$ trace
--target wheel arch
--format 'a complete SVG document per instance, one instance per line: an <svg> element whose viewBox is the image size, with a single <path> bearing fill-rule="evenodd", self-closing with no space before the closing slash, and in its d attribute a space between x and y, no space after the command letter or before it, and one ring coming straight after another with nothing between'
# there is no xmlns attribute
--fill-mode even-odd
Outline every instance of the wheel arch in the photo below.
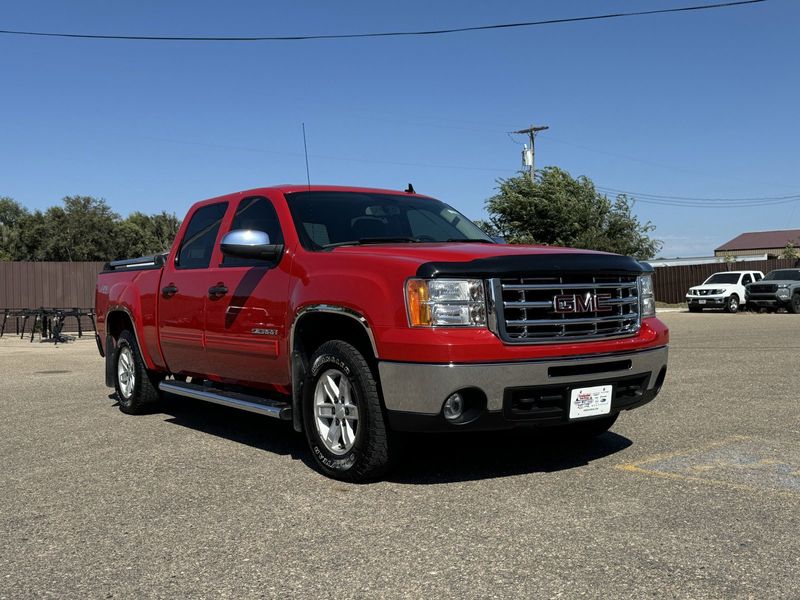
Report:
<svg viewBox="0 0 800 600"><path fill-rule="evenodd" d="M291 364L293 419L294 429L299 432L303 430L302 405L302 393L309 369L308 361L316 349L323 343L330 340L337 339L350 343L362 354L373 369L377 380L377 361L379 356L372 328L364 315L353 309L343 306L328 304L315 304L303 307L297 312L290 328L289 341L289 348Z"/></svg>

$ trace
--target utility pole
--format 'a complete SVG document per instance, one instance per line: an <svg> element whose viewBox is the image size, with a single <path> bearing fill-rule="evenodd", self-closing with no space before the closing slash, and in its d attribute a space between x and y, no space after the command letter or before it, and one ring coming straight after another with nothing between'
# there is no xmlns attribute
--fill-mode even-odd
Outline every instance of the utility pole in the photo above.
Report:
<svg viewBox="0 0 800 600"><path fill-rule="evenodd" d="M523 167L527 166L529 170L529 175L531 182L535 182L535 137L538 132L549 129L549 126L532 126L526 129L515 131L512 133L519 134L528 134L530 141L530 149L526 145L523 150Z"/></svg>

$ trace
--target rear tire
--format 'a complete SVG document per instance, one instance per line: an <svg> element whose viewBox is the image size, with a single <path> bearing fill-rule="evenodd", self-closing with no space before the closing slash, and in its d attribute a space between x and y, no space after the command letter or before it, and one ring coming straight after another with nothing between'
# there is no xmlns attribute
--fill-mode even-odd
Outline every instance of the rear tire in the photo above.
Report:
<svg viewBox="0 0 800 600"><path fill-rule="evenodd" d="M732 294L727 300L725 306L725 312L732 313L736 313L739 308L739 300L738 295Z"/></svg>
<svg viewBox="0 0 800 600"><path fill-rule="evenodd" d="M120 334L117 342L113 360L115 389L119 405L119 409L126 414L142 414L147 412L159 401L158 383L159 377L148 371L141 356L135 337L129 330L123 330Z"/></svg>
<svg viewBox="0 0 800 600"><path fill-rule="evenodd" d="M389 452L387 434L377 381L366 359L355 347L343 341L336 340L325 343L312 355L309 379L304 387L303 412L304 427L311 452L320 470L327 476L344 481L359 482L374 479L386 472L389 464Z"/></svg>

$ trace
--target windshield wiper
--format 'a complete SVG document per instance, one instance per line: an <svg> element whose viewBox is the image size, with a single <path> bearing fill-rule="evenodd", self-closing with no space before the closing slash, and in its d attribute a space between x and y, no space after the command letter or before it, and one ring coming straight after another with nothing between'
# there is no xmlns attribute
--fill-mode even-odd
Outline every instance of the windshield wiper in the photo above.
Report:
<svg viewBox="0 0 800 600"><path fill-rule="evenodd" d="M478 238L468 238L460 239L454 238L450 238L445 241L448 242L471 243L481 243L494 244L495 242L491 240L484 239Z"/></svg>
<svg viewBox="0 0 800 600"><path fill-rule="evenodd" d="M343 246L388 243L419 243L419 240L409 237L371 237L369 238L362 238L358 240L351 240L327 244L322 246L323 249L333 248Z"/></svg>

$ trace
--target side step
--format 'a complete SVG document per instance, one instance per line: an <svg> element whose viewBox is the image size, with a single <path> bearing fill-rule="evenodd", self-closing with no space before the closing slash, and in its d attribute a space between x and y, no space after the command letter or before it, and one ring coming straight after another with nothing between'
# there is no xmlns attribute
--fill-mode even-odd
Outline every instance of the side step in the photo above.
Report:
<svg viewBox="0 0 800 600"><path fill-rule="evenodd" d="M292 420L292 409L290 404L265 398L211 388L201 385L177 381L163 381L158 385L161 391L235 408L283 420Z"/></svg>

